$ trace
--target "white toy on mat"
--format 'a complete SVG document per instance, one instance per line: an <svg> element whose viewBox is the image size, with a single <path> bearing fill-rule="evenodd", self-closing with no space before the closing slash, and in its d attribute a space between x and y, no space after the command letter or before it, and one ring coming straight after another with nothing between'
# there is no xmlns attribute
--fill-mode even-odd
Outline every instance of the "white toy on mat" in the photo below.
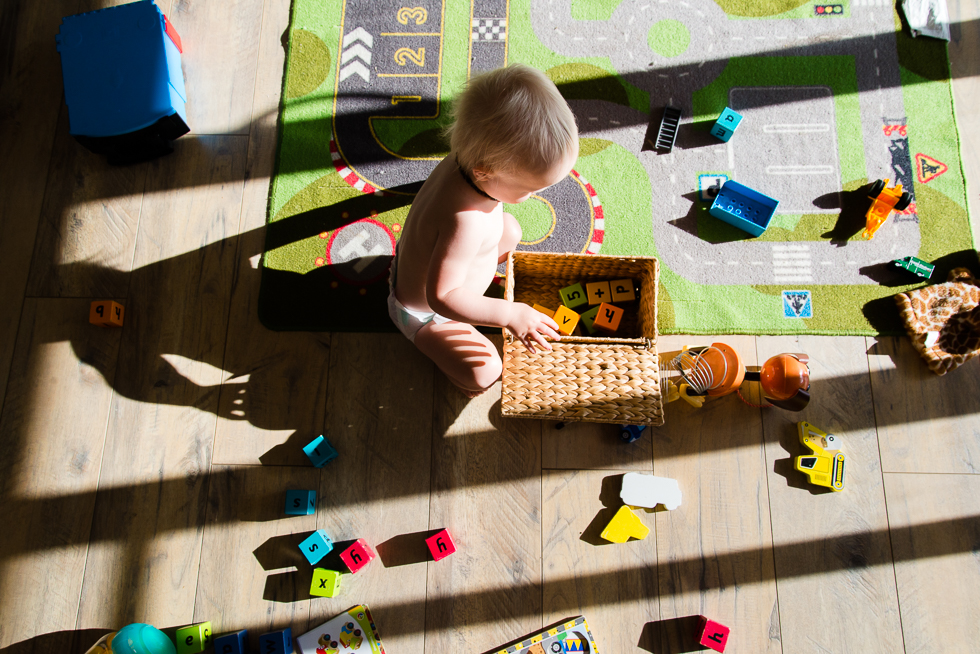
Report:
<svg viewBox="0 0 980 654"><path fill-rule="evenodd" d="M621 494L621 498L626 505L648 508L652 508L659 504L663 504L666 509L673 510L681 505L681 491L677 481L673 479L637 473L626 473L623 478Z"/></svg>

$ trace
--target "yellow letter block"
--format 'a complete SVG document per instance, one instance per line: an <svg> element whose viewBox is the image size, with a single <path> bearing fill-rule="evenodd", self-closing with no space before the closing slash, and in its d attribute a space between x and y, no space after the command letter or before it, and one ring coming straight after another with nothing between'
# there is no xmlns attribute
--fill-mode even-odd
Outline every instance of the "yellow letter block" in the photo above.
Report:
<svg viewBox="0 0 980 654"><path fill-rule="evenodd" d="M331 570L319 568L315 568L310 591L310 595L325 597L333 597L337 595L340 589L341 577L341 573Z"/></svg>
<svg viewBox="0 0 980 654"><path fill-rule="evenodd" d="M539 312L548 316L549 317L553 318L555 314L555 311L541 305L537 304L533 304L533 308Z"/></svg>
<svg viewBox="0 0 980 654"><path fill-rule="evenodd" d="M601 282L593 282L587 283L586 287L589 305L596 305L607 301L611 301L611 290L609 282L605 281Z"/></svg>
<svg viewBox="0 0 980 654"><path fill-rule="evenodd" d="M612 298L612 302L629 302L636 299L634 287L634 283L632 279L623 279L610 282Z"/></svg>
<svg viewBox="0 0 980 654"><path fill-rule="evenodd" d="M624 505L617 512L612 520L602 532L601 537L611 542L618 543L625 543L631 537L641 540L649 534L649 528L645 526L639 518L631 511L629 507Z"/></svg>
<svg viewBox="0 0 980 654"><path fill-rule="evenodd" d="M561 333L567 335L571 335L579 321L579 315L567 307L561 304L552 318L557 322Z"/></svg>

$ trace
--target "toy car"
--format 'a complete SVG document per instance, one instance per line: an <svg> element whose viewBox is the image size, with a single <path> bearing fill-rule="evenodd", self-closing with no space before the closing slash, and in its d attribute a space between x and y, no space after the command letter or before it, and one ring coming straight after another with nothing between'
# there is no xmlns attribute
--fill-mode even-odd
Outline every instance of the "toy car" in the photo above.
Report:
<svg viewBox="0 0 980 654"><path fill-rule="evenodd" d="M620 437L624 443L631 443L639 439L646 427L646 425L622 425L620 433Z"/></svg>
<svg viewBox="0 0 980 654"><path fill-rule="evenodd" d="M843 489L844 479L845 455L839 451L841 444L839 437L825 432L805 421L801 421L798 425L799 437L800 442L811 450L812 455L803 455L796 458L795 468L807 475L811 484L827 487L839 492Z"/></svg>
<svg viewBox="0 0 980 654"><path fill-rule="evenodd" d="M932 264L912 256L907 256L893 261L894 265L913 273L922 278L926 279L930 278L936 266Z"/></svg>
<svg viewBox="0 0 980 654"><path fill-rule="evenodd" d="M911 204L911 196L907 191L903 191L902 184L898 183L892 188L887 188L888 179L879 179L870 187L869 196L873 201L866 215L866 227L862 233L863 238L870 240L885 221L893 210L898 212L903 211Z"/></svg>

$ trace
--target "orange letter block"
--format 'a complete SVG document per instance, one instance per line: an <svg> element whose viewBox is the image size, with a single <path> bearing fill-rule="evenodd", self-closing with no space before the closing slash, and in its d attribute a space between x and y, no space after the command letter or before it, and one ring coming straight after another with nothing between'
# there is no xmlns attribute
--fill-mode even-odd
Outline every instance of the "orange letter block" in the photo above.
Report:
<svg viewBox="0 0 980 654"><path fill-rule="evenodd" d="M624 310L618 307L603 302L599 307L599 311L593 323L594 327L603 331L610 333L615 333L619 327L621 319L624 314Z"/></svg>
<svg viewBox="0 0 980 654"><path fill-rule="evenodd" d="M113 301L107 300L102 301L93 301L90 310L90 323L105 327L112 326L123 327L124 310L123 306Z"/></svg>
<svg viewBox="0 0 980 654"><path fill-rule="evenodd" d="M611 288L612 302L629 302L636 299L634 288L634 283L632 279L623 279L610 282Z"/></svg>
<svg viewBox="0 0 980 654"><path fill-rule="evenodd" d="M564 305L560 305L553 318L558 324L560 332L565 335L571 335L579 321L579 315Z"/></svg>
<svg viewBox="0 0 980 654"><path fill-rule="evenodd" d="M605 281L601 282L591 282L586 284L589 305L597 305L608 300L611 300L611 291L609 282Z"/></svg>

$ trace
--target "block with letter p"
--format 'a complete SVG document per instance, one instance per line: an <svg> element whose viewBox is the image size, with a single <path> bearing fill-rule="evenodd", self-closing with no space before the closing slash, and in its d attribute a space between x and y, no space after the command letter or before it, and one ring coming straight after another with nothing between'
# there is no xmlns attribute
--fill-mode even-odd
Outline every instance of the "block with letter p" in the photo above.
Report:
<svg viewBox="0 0 980 654"><path fill-rule="evenodd" d="M356 573L370 562L375 556L369 545L362 539L358 539L340 554L341 558L351 571L352 573Z"/></svg>
<svg viewBox="0 0 980 654"><path fill-rule="evenodd" d="M630 302L636 299L634 284L633 279L621 279L610 282L612 299L613 302Z"/></svg>
<svg viewBox="0 0 980 654"><path fill-rule="evenodd" d="M615 333L619 326L624 313L623 309L607 303L603 303L599 305L599 310L593 324L595 328L608 333Z"/></svg>
<svg viewBox="0 0 980 654"><path fill-rule="evenodd" d="M452 554L456 551L456 547L448 530L443 529L425 540L434 560L438 561Z"/></svg>
<svg viewBox="0 0 980 654"><path fill-rule="evenodd" d="M111 326L122 327L124 316L124 307L119 303L109 300L93 301L90 306L90 311L89 322L93 324L105 327Z"/></svg>
<svg viewBox="0 0 980 654"><path fill-rule="evenodd" d="M177 629L175 635L177 654L197 654L204 651L211 643L211 638L212 632L211 623L208 621L183 627Z"/></svg>

